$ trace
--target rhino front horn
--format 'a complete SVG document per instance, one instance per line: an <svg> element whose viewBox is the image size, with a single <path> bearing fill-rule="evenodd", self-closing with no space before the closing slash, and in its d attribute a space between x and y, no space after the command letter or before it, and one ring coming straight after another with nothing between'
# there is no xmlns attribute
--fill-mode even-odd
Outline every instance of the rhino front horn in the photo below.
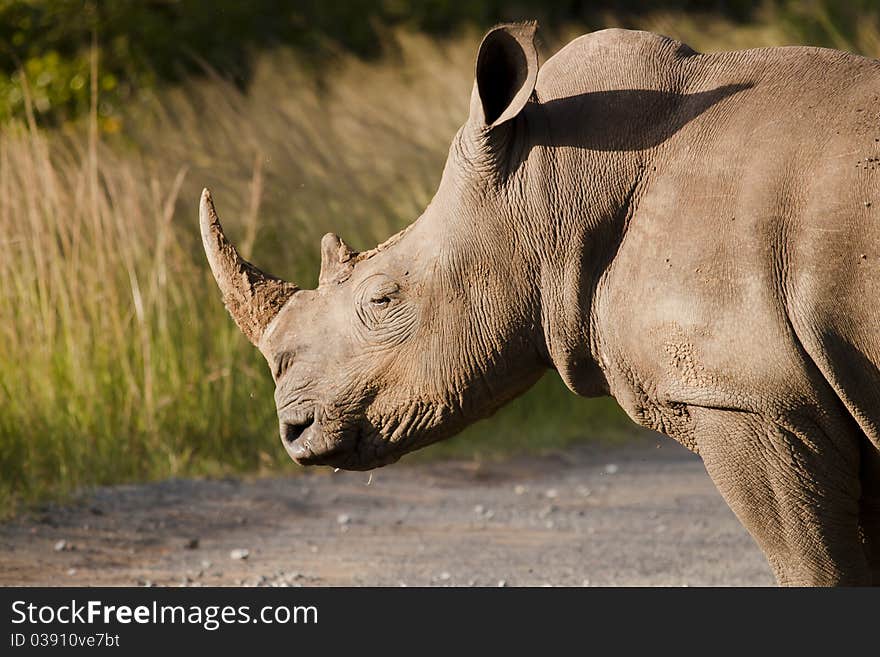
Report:
<svg viewBox="0 0 880 657"><path fill-rule="evenodd" d="M294 284L282 280L263 272L242 258L226 237L215 210L210 192L205 188L200 199L200 228L203 245L213 274L221 291L224 304L237 325L253 344L258 345L264 330L285 303L298 289Z"/></svg>

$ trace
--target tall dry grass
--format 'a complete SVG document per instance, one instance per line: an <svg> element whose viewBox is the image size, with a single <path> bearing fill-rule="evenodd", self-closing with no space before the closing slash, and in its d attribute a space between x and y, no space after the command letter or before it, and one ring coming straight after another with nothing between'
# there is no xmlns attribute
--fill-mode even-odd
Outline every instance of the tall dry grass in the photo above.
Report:
<svg viewBox="0 0 880 657"><path fill-rule="evenodd" d="M370 247L418 216L436 187L450 138L466 114L477 32L444 43L405 33L397 35L384 61L369 64L345 58L319 80L305 73L288 52L260 56L248 94L213 75L167 91L131 113L124 136L108 144L100 139L94 124L67 133L44 133L29 125L5 125L0 133L0 509L10 512L19 502L60 495L83 486L135 479L211 473L276 466L286 460L277 444L271 380L261 358L226 317L202 254L197 234L196 205L201 186L211 186L228 232L259 265L306 286L316 283L319 235L334 229L358 248ZM620 430L624 422L612 402L577 400L551 375L520 400L433 453L488 451L525 445L558 446L577 439ZM641 26L679 37L704 50L789 43L790 35L773 23L739 26L712 19L656 14ZM876 29L860 36L867 48L879 43Z"/></svg>
<svg viewBox="0 0 880 657"><path fill-rule="evenodd" d="M193 256L195 244L185 218L175 211L187 167L182 164L171 171L115 153L96 143L49 137L22 126L9 126L0 134L0 282L0 451L0 496L23 499L91 484L207 469L220 462L247 465L255 459L228 439L232 433L266 421L266 412L241 400L241 388L233 384L233 371L259 382L249 355L205 293L211 282Z"/></svg>

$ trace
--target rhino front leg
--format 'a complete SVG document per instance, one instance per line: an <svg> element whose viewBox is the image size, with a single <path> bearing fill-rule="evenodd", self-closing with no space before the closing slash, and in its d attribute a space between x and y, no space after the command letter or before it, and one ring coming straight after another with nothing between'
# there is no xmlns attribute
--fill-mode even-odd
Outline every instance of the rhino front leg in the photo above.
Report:
<svg viewBox="0 0 880 657"><path fill-rule="evenodd" d="M724 410L699 408L692 410L698 432L697 444L707 470L721 494L764 552L780 585L796 586L870 585L872 577L859 532L860 497L858 436L852 435L845 419L835 423L830 435L815 421L806 417L793 421L770 421L757 415ZM827 425L828 418L817 412L814 417L822 417Z"/></svg>

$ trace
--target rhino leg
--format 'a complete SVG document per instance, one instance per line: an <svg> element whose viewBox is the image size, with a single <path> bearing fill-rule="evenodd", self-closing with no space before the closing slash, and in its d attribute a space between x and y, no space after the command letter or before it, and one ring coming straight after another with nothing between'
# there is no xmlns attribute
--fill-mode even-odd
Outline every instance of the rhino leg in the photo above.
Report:
<svg viewBox="0 0 880 657"><path fill-rule="evenodd" d="M872 577L860 535L859 438L844 417L836 421L821 413L799 411L797 418L776 418L772 421L757 415L726 410L699 408L692 411L698 433L697 444L707 470L723 497L763 550L780 584L794 586L869 585Z"/></svg>

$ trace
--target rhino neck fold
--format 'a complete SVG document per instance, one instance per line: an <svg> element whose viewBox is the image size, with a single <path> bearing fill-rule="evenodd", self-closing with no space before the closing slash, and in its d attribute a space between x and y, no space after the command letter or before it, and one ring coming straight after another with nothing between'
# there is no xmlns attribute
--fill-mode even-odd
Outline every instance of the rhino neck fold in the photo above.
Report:
<svg viewBox="0 0 880 657"><path fill-rule="evenodd" d="M545 194L547 210L545 249L542 254L540 270L541 321L548 360L569 388L578 395L589 397L609 395L609 387L603 368L603 335L596 311L606 275L625 236L627 227L634 214L646 172L650 170L649 153L599 152L583 149L559 149L547 147L541 149L546 179L557 182L561 171L575 172L575 179L563 186L555 182ZM625 307L618 312L630 312Z"/></svg>

